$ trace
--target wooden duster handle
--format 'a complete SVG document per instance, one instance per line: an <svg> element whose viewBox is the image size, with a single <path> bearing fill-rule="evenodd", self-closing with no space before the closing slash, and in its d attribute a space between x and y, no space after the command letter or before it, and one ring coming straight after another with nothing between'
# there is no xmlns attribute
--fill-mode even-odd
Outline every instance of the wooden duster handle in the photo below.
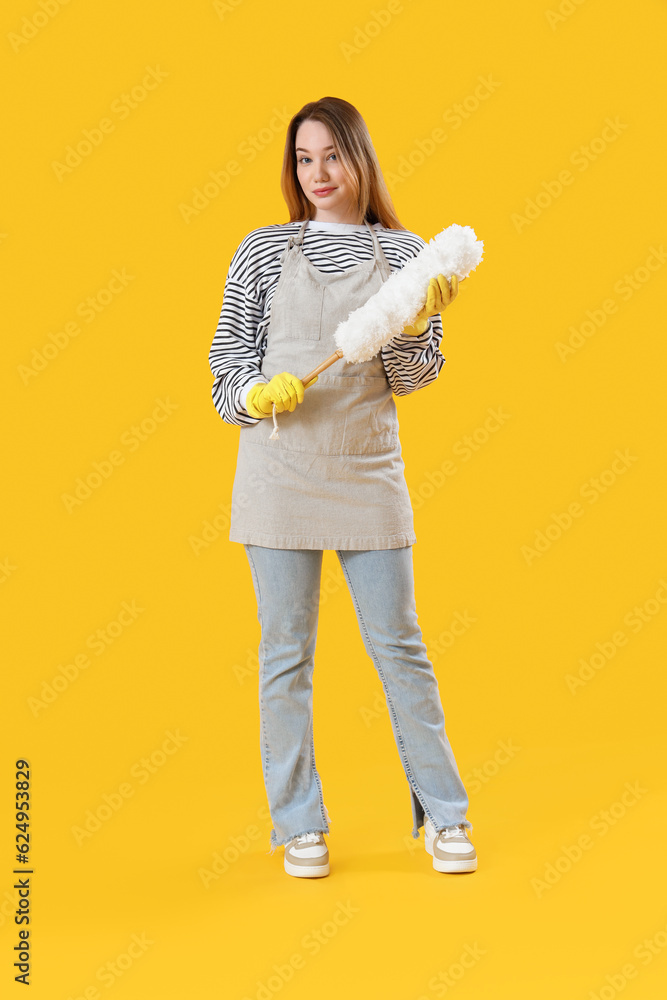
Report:
<svg viewBox="0 0 667 1000"><path fill-rule="evenodd" d="M309 383L317 376L338 360L343 357L343 351L339 349L301 380L305 388L307 388Z"/></svg>

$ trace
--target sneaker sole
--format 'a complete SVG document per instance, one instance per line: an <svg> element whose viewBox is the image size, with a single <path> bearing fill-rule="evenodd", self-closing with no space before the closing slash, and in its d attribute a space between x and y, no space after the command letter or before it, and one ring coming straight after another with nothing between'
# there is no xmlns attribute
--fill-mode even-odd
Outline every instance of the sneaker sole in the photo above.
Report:
<svg viewBox="0 0 667 1000"><path fill-rule="evenodd" d="M428 854L432 856L433 860L433 867L436 871L444 873L463 873L476 871L478 866L477 857L470 859L453 859L450 861L445 861L435 857L433 850L433 840L425 837L425 847Z"/></svg>
<svg viewBox="0 0 667 1000"><path fill-rule="evenodd" d="M326 865L312 866L294 865L285 858L284 863L285 871L292 876L301 877L321 877L329 875L329 864L327 861Z"/></svg>

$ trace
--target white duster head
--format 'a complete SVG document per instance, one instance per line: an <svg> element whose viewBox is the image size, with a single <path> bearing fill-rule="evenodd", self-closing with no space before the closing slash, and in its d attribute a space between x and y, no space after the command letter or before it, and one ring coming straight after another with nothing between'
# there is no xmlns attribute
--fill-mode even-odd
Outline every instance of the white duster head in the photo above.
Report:
<svg viewBox="0 0 667 1000"><path fill-rule="evenodd" d="M413 258L398 271L392 273L379 290L362 306L351 312L347 319L338 325L334 335L337 347L343 351L344 359L349 362L362 362L370 359L386 344L412 322L425 304L429 280L442 273L449 278L455 273L462 280L482 261L483 242L477 240L472 227L452 224L439 233Z"/></svg>

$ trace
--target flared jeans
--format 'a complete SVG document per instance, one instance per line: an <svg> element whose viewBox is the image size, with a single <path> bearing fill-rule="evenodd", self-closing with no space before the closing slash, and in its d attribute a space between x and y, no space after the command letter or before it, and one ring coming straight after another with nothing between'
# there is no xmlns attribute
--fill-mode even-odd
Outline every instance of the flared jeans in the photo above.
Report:
<svg viewBox="0 0 667 1000"><path fill-rule="evenodd" d="M261 633L259 652L260 736L263 774L273 828L270 839L272 850L304 832L329 832L329 819L323 800L321 779L316 767L313 737L312 684L318 619L322 550L278 549L245 544L256 596ZM459 824L472 828L466 817L468 800L445 729L445 721L436 678L421 635L415 606L412 549L410 545L399 549L336 551L352 598L365 648L381 679L399 756L410 788L413 820L412 836L417 838L426 816L437 830Z"/></svg>

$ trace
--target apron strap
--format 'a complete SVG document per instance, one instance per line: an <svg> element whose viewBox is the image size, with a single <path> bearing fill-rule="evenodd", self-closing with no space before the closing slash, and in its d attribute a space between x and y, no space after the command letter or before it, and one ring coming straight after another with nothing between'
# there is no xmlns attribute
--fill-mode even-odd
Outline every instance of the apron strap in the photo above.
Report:
<svg viewBox="0 0 667 1000"><path fill-rule="evenodd" d="M281 263L283 265L291 248L295 245L301 247L304 231L308 221L306 218L296 235L290 235L284 249L279 258Z"/></svg>
<svg viewBox="0 0 667 1000"><path fill-rule="evenodd" d="M376 232L366 218L364 221L370 232L372 238L375 258L378 263L387 263L378 240Z"/></svg>
<svg viewBox="0 0 667 1000"><path fill-rule="evenodd" d="M370 224L368 220L364 220L370 231L373 242L375 259L385 280L391 275L391 266L390 266L379 242L376 231Z"/></svg>
<svg viewBox="0 0 667 1000"><path fill-rule="evenodd" d="M288 248L295 245L297 246L301 246L303 242L304 234L305 229L309 220L307 218L303 223L298 232L296 236L290 236L288 242Z"/></svg>
<svg viewBox="0 0 667 1000"><path fill-rule="evenodd" d="M383 252L376 233L374 229L369 222L365 218L364 222L370 232L373 244L374 256L376 261L381 267L384 270L391 274L391 269ZM287 244L280 259L282 263L290 249L294 246L301 247L303 243L305 229L308 223L309 219L303 220L303 222L297 234L289 236Z"/></svg>

